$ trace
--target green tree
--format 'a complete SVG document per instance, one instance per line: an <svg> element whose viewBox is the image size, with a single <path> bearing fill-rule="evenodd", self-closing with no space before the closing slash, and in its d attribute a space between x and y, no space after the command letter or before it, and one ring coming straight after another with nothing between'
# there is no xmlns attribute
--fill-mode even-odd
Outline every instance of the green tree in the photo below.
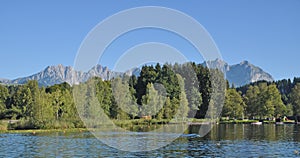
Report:
<svg viewBox="0 0 300 158"><path fill-rule="evenodd" d="M162 84L164 87L166 91L168 97L170 97L170 99L176 98L179 99L179 96L181 92L180 86L176 74L170 65L164 64L161 71L161 75L157 82Z"/></svg>
<svg viewBox="0 0 300 158"><path fill-rule="evenodd" d="M54 115L56 120L60 120L59 119L61 115L63 102L62 97L62 93L60 89L57 89L57 90L51 93L51 97L53 98L51 98L53 109L53 113L54 111L53 115Z"/></svg>
<svg viewBox="0 0 300 158"><path fill-rule="evenodd" d="M88 117L87 108L88 108L86 102L87 98L86 93L87 95L87 84L82 83L78 85L74 85L73 88L73 92L74 102L76 103L76 107L78 111L79 116L82 118L86 118Z"/></svg>
<svg viewBox="0 0 300 158"><path fill-rule="evenodd" d="M197 76L197 80L199 81L199 92L201 93L202 103L198 111L197 112L195 117L198 118L205 118L211 99L211 91L212 93L210 74L210 70L206 67L205 67L200 64L197 65L194 63L191 64Z"/></svg>
<svg viewBox="0 0 300 158"><path fill-rule="evenodd" d="M45 88L41 88L37 94L32 111L32 117L31 115L30 121L35 128L53 128L50 126L48 126L48 122L49 123L55 119L54 115L53 114L53 108L51 102L51 96L45 92Z"/></svg>
<svg viewBox="0 0 300 158"><path fill-rule="evenodd" d="M140 105L142 105L142 98L146 93L146 91L148 83L155 83L157 80L158 75L154 67L152 66L143 66L141 70L140 75L138 78L136 88L136 93L137 103Z"/></svg>
<svg viewBox="0 0 300 158"><path fill-rule="evenodd" d="M160 120L164 118L165 109L163 106L159 111L156 116L157 119ZM165 104L164 103L164 105L165 105Z"/></svg>
<svg viewBox="0 0 300 158"><path fill-rule="evenodd" d="M19 86L16 92L12 97L12 105L10 106L14 107L16 112L18 111L14 117L13 119L26 118L31 115L31 111L29 110L31 106L32 102L32 95L30 90L27 86L23 85L21 86Z"/></svg>
<svg viewBox="0 0 300 158"><path fill-rule="evenodd" d="M232 88L226 90L225 101L224 107L223 108L222 115L223 117L238 118L243 118L244 116L244 112L245 104L242 97L241 98L241 94L234 89L230 89Z"/></svg>
<svg viewBox="0 0 300 158"><path fill-rule="evenodd" d="M299 116L300 114L300 83L297 83L292 90L290 94L290 101L293 106L293 113L295 116Z"/></svg>
<svg viewBox="0 0 300 158"><path fill-rule="evenodd" d="M79 118L73 97L72 90L68 85L67 83L61 83L63 84L56 85L49 87L41 92L41 96L46 100L41 101L44 102L49 99L48 103L43 103L44 105L48 107L50 105L52 106L52 110L48 109L50 108L46 108L49 113L52 113L53 120L59 121L63 121L65 124L66 122L65 126L69 125L73 127L72 122L78 122ZM49 93L44 94L42 93L47 92ZM47 116L50 117L52 116Z"/></svg>
<svg viewBox="0 0 300 158"><path fill-rule="evenodd" d="M0 118L4 118L3 117L5 114L6 108L7 110L6 106L6 102L9 96L8 90L7 87L3 86L0 84Z"/></svg>
<svg viewBox="0 0 300 158"><path fill-rule="evenodd" d="M260 93L260 91L258 87L259 86L249 86L248 91L247 89L245 97L246 107L246 112L248 117L251 118L257 117L258 115L259 100L258 97Z"/></svg>
<svg viewBox="0 0 300 158"><path fill-rule="evenodd" d="M158 93L159 92L155 89L153 84L151 83L150 82L147 86L146 96L145 94L142 98L142 100L143 104L141 108L141 112L140 112L142 116L150 116L148 115L155 117L159 111L163 106L163 101L164 99L162 95Z"/></svg>
<svg viewBox="0 0 300 158"><path fill-rule="evenodd" d="M187 63L180 65L175 63L173 67L173 70L183 78L184 82L184 86L189 106L190 111L189 109L188 117L195 117L196 114L198 110L199 110L202 103L202 97L200 92L199 91L199 83L197 78L197 74L195 72L193 67L191 63Z"/></svg>
<svg viewBox="0 0 300 158"><path fill-rule="evenodd" d="M73 121L77 114L75 105L74 104L73 96L69 90L67 89L63 91L61 91L61 96L62 94L61 101L62 103L60 109L61 109L61 113L60 116L62 120L69 121Z"/></svg>
<svg viewBox="0 0 300 158"><path fill-rule="evenodd" d="M101 107L104 111L104 113L108 116L110 116L110 110L112 102L112 91L111 86L109 81L102 81L102 79L100 78L95 78L96 86L96 93L99 103Z"/></svg>
<svg viewBox="0 0 300 158"><path fill-rule="evenodd" d="M38 101L41 106L41 108L39 112L40 112L39 117L40 118L46 122L49 121L54 120L55 118L53 114L54 113L53 110L54 110L51 103L51 94L45 92L45 88L41 88L40 91L39 101ZM75 117L73 116L72 116L70 117Z"/></svg>
<svg viewBox="0 0 300 158"><path fill-rule="evenodd" d="M258 88L259 86L260 91L260 95L258 97L259 102L258 110L259 114L258 114L260 118L274 117L275 108L273 104L273 101L271 100L271 96L269 92L270 92L267 83L259 83Z"/></svg>
<svg viewBox="0 0 300 158"><path fill-rule="evenodd" d="M96 87L97 83L97 79L93 78L92 78L85 83L84 91L81 91L84 101L81 101L80 104L84 104L80 108L81 114L82 112L81 117L84 121L87 127L92 128L98 127L98 125L105 123L105 118L109 117L104 113L104 111L101 106L97 97Z"/></svg>
<svg viewBox="0 0 300 158"><path fill-rule="evenodd" d="M202 98L201 94L198 89L197 90L194 86L190 91L192 91L188 94L190 94L189 106L190 112L189 110L189 114L188 116L193 118L195 115L197 111L198 110L199 110L202 103Z"/></svg>
<svg viewBox="0 0 300 158"><path fill-rule="evenodd" d="M207 113L208 114L207 116L212 119L218 119L218 118L221 114L223 105L225 100L226 83L225 81L223 72L222 72L217 69L210 69L210 81L211 85L210 86L211 90L210 97L210 102Z"/></svg>
<svg viewBox="0 0 300 158"><path fill-rule="evenodd" d="M165 102L164 105L164 118L167 119L172 119L172 110L171 101L169 97L167 97Z"/></svg>
<svg viewBox="0 0 300 158"><path fill-rule="evenodd" d="M180 86L181 91L179 99L180 99L180 104L178 109L178 113L176 117L181 118L179 119L183 119L187 118L189 110L189 106L187 105L189 105L185 91L184 80L181 76L182 75L177 74L178 81Z"/></svg>
<svg viewBox="0 0 300 158"><path fill-rule="evenodd" d="M40 112L38 111L41 111L43 107L41 105L40 101L41 99L40 90L38 86L38 82L35 80L31 80L27 82L28 83L24 85L26 89L27 87L28 93L28 97L30 103L27 103L26 108L27 106L25 114L30 120L32 124L32 125L36 126L42 121L42 117L40 116Z"/></svg>
<svg viewBox="0 0 300 158"><path fill-rule="evenodd" d="M268 99L272 107L273 106L275 108L274 115L272 116L278 117L283 116L286 111L286 107L283 102L281 98L281 97L280 93L275 84L272 84L268 86Z"/></svg>
<svg viewBox="0 0 300 158"><path fill-rule="evenodd" d="M128 83L126 81L124 82L119 78L117 78L112 81L112 86L114 98L120 109L128 114L130 114L131 117L134 118L138 115L138 106L135 99L133 94L130 92L130 88Z"/></svg>
<svg viewBox="0 0 300 158"><path fill-rule="evenodd" d="M287 106L286 104L286 110L284 114L287 116L293 116L294 115L293 112L293 105L292 104L288 104Z"/></svg>
<svg viewBox="0 0 300 158"><path fill-rule="evenodd" d="M247 114L251 117L267 118L274 117L278 117L284 114L286 110L286 108L283 103L281 99L281 96L275 84L268 85L267 83L263 82L259 83L257 84L259 85L250 86L247 91L246 94Z"/></svg>

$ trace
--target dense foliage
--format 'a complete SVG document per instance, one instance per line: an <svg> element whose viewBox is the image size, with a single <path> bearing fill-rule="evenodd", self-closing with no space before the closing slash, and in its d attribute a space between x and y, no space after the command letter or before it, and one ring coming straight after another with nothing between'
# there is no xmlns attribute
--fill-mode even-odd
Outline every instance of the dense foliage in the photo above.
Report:
<svg viewBox="0 0 300 158"><path fill-rule="evenodd" d="M284 116L300 116L299 108L300 110L300 89L299 91L300 78L294 78L293 82L289 79L280 80L275 82L269 82L261 81L249 84L242 87L235 89L240 92L246 105L244 111L245 117L250 118L278 118Z"/></svg>
<svg viewBox="0 0 300 158"><path fill-rule="evenodd" d="M85 127L79 116L78 110L84 114L84 117L91 117L99 113L99 105L109 119L116 119L120 120L141 118L147 116L153 119L168 119L179 118L183 119L187 118L204 118L210 107L218 109L218 104L217 100L223 101L220 94L225 93L220 88L218 93L212 94L213 86L222 85L223 74L216 70L211 70L199 64L191 63L181 65L177 64L173 65L168 64L152 66L143 66L139 76L125 76L121 78L116 78L108 81L104 81L100 78L95 77L84 83L72 86L66 83L55 85L48 87L39 87L37 81L30 81L23 85L0 85L0 119L13 120L19 120L12 128L62 128ZM255 118L259 119L266 118L275 118L287 115L292 116L300 115L300 79L295 78L293 82L290 80L283 80L272 83L262 82L253 83L239 88L229 87L228 82L225 94L225 99L222 114L223 117L237 118ZM77 108L75 102L83 106ZM74 93L79 93L84 95L74 95ZM211 74L216 74L213 78ZM90 92L88 89L94 89Z"/></svg>

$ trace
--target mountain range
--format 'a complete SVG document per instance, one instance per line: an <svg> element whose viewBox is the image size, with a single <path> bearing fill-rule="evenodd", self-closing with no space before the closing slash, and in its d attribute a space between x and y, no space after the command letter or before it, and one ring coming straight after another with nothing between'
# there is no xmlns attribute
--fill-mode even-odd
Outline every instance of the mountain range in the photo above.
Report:
<svg viewBox="0 0 300 158"><path fill-rule="evenodd" d="M61 83L66 82L72 85L87 81L90 78L95 76L100 77L105 80L110 79L114 77L123 75L125 73L111 71L106 67L100 66L102 65L97 65L92 68L87 72L78 71L74 70L71 66L64 66L60 64L56 66L48 66L42 71L27 77L24 77L11 80L5 79L0 79L3 84L23 84L30 80L37 80L40 86L48 86ZM229 65L229 64L222 60L217 59L217 60L205 62L203 65L215 68L223 69L226 73L226 77L230 83L236 86L241 86L249 83L258 81L263 80L268 81L272 81L274 80L272 76L258 67L252 64L247 61L244 61L238 64L233 65ZM138 76L140 72L140 68L133 68L133 69L126 71L125 74L130 75L134 75Z"/></svg>

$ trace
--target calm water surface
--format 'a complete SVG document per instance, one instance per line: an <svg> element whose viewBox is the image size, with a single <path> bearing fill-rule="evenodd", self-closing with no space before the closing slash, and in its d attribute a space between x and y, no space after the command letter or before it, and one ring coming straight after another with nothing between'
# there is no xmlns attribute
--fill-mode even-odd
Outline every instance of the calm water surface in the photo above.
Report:
<svg viewBox="0 0 300 158"><path fill-rule="evenodd" d="M216 125L210 133L202 138L197 136L199 128L199 126L191 126L188 133L183 135L171 144L160 149L149 152L140 152L138 153L121 151L108 146L102 143L91 134L87 132L83 133L47 133L32 135L34 134L0 134L0 157L296 157L300 156L297 151L300 151L300 125Z"/></svg>

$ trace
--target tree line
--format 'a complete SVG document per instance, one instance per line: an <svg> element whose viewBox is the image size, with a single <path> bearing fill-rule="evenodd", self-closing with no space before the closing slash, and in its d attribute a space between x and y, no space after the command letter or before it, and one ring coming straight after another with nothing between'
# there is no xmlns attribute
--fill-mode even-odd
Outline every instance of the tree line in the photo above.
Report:
<svg viewBox="0 0 300 158"><path fill-rule="evenodd" d="M272 82L260 81L236 88L227 86L225 107L223 111L223 115L226 111L230 111L233 107L241 110L238 110L238 114L234 114L227 112L227 115L230 114L229 116L242 118L241 117L262 119L269 118L277 118L285 116L300 116L300 78L295 77L292 82L290 79L285 79L277 81ZM233 99L234 95L239 97L234 97L240 99Z"/></svg>
<svg viewBox="0 0 300 158"><path fill-rule="evenodd" d="M293 82L289 80L283 80L271 83L265 82L260 82L254 83L238 88L231 87L223 81L224 76L221 72L215 69L210 69L200 64L190 63L182 64L146 65L142 67L139 76L129 76L125 75L121 78L117 77L110 80L103 80L97 77L92 78L85 83L71 86L67 83L59 84L47 87L39 87L37 81L32 80L23 85L0 85L0 119L15 120L21 120L15 126L15 128L62 128L85 127L81 119L95 116L99 113L99 106L104 114L111 119L117 119L121 120L142 118L146 116L159 120L164 119L183 118L202 118L214 115L207 115L207 111L217 111L219 104L224 101L224 105L222 113L222 117L239 118L268 118L295 115L300 115L300 79L295 78ZM214 87L218 86L222 87L223 83L225 88L219 88L217 93L212 93L215 91ZM222 100L222 92L224 95L224 100Z"/></svg>

